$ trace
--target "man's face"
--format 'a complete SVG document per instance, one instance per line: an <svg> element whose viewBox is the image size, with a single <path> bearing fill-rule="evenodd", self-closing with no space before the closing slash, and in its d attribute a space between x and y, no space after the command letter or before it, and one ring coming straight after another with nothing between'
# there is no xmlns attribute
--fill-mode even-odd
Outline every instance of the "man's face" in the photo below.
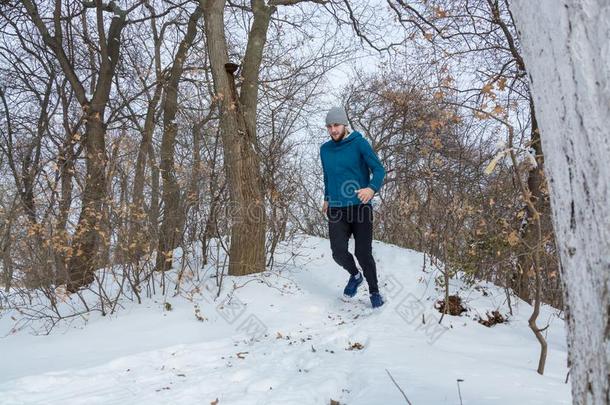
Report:
<svg viewBox="0 0 610 405"><path fill-rule="evenodd" d="M345 131L345 125L341 124L328 124L327 127L328 132L332 139L336 141L340 140L344 135Z"/></svg>

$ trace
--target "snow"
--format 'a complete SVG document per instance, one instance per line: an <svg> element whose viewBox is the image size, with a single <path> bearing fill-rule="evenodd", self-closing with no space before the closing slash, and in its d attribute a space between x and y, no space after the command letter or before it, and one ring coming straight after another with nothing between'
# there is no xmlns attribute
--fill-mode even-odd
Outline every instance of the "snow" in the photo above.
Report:
<svg viewBox="0 0 610 405"><path fill-rule="evenodd" d="M424 254L375 241L372 250L377 261L381 290L386 296L386 306L372 311L364 284L352 301L342 301L341 292L348 275L332 261L328 240L301 235L291 243L282 244L275 269L260 275L224 279L222 292L217 299L206 288L193 299L159 295L140 304L122 303L126 308L111 316L92 315L84 327L68 325L55 328L49 336L33 336L23 330L0 340L0 402L4 404L208 404L218 399L218 404L329 404L331 399L352 405L406 403L389 376L386 368L414 404L459 404L457 379L464 404L571 404L569 385L564 383L567 371L564 323L551 308L543 307L540 319L551 323L546 332L550 347L545 376L536 374L539 347L526 322L532 307L520 301L508 323L487 328L474 321L474 316L498 308L503 315L508 312L502 290L488 283L475 290L455 281L452 291L459 290L469 310L463 317L444 317L442 326L435 323L441 316L432 306L442 292L435 289L429 266L423 271ZM0 334L13 327L8 313L0 319ZM206 320L198 321L195 315L195 303ZM171 303L172 311L165 310L165 301Z"/></svg>

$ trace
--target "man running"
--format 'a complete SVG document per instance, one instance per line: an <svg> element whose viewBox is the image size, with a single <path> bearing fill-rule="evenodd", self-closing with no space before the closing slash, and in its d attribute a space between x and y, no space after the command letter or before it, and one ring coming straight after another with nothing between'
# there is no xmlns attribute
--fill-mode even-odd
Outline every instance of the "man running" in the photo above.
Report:
<svg viewBox="0 0 610 405"><path fill-rule="evenodd" d="M346 298L355 296L358 288L363 281L363 276L357 267L353 256L348 250L348 240L353 233L355 241L355 255L367 281L372 308L383 306L384 301L379 292L375 261L372 255L373 208L370 202L374 195L381 188L385 174L384 168L368 141L357 131L349 131L347 115L344 109L335 106L326 115L326 127L331 138L320 147L320 154L323 170L325 188L323 210L327 215L329 222L329 237L334 261L350 273L350 277L344 291Z"/></svg>

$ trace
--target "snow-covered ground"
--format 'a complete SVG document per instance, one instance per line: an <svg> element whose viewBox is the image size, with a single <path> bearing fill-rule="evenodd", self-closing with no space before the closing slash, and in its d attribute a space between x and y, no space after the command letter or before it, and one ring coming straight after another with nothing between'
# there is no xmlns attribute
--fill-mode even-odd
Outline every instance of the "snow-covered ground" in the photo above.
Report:
<svg viewBox="0 0 610 405"><path fill-rule="evenodd" d="M546 333L549 347L545 376L536 374L539 347L526 322L532 308L520 301L509 323L487 328L474 321L475 315L499 308L504 315L508 312L503 291L491 285L475 290L456 286L470 311L461 317L445 317L441 326L437 324L440 315L432 306L441 293L435 289L430 268L423 272L423 254L374 241L373 251L378 267L381 289L388 301L381 310L371 310L366 286L349 303L339 299L348 275L332 261L328 240L301 236L291 245L285 245L273 272L236 279L226 278L219 298L205 288L191 300L169 295L146 300L142 305L130 303L115 316L91 316L85 327L60 326L47 336L33 336L24 330L0 339L0 404L209 404L299 404L329 404L332 399L348 405L401 404L407 403L389 374L414 404L460 404L460 394L463 404L570 404L569 385L563 384L567 373L564 323L548 308L543 308L538 325L551 321ZM8 313L0 319L0 334L5 334L13 325Z"/></svg>

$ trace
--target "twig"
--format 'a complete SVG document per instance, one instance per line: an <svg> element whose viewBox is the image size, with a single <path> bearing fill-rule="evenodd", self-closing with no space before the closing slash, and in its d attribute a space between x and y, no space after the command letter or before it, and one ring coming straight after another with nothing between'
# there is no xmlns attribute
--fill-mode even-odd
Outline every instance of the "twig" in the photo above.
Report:
<svg viewBox="0 0 610 405"><path fill-rule="evenodd" d="M388 369L385 369L385 370L394 384L402 394L405 399L409 405L412 405L402 388L400 387L391 374Z"/></svg>

